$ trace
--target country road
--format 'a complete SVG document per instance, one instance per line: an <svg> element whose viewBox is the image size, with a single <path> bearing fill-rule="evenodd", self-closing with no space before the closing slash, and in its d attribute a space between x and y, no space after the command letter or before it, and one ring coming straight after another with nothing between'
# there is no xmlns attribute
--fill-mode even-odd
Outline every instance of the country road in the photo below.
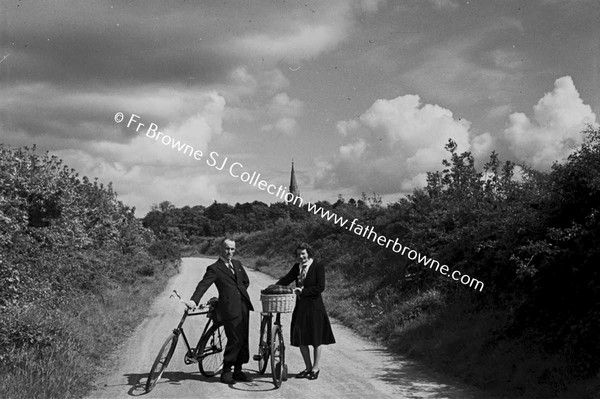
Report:
<svg viewBox="0 0 600 399"><path fill-rule="evenodd" d="M274 389L269 370L263 375L257 375L257 363L252 360L244 368L255 380L250 383L238 383L230 386L220 383L218 377L206 378L199 373L197 365L185 365L183 361L184 347L181 339L171 362L154 390L146 394L143 388L147 373L161 344L177 324L183 312L183 304L168 296L175 288L185 299L189 298L206 268L214 260L202 258L184 258L180 273L172 278L166 289L150 307L147 317L124 344L114 364L114 368L99 378L88 398L128 398L140 396L148 398L374 398L483 398L487 396L473 389L448 380L431 372L409 360L391 354L383 348L359 337L350 330L332 319L332 325L337 343L324 348L320 375L318 380L294 379L293 375L304 368L298 349L289 345L289 314L285 314L282 319L286 344L286 362L289 366L290 378L282 384L281 389ZM274 278L246 267L251 281L249 290L256 312L251 312L250 329L250 357L255 353L258 341L260 314L260 290L274 282ZM202 317L187 318L184 328L192 342L196 342L206 319ZM204 296L203 301L217 295L214 286Z"/></svg>

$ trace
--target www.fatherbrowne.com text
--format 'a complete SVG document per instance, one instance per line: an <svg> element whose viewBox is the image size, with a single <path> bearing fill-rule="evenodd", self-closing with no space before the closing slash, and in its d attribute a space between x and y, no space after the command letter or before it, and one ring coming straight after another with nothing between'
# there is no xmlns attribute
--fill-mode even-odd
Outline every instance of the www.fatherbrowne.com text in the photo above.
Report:
<svg viewBox="0 0 600 399"><path fill-rule="evenodd" d="M355 234L402 255L406 256L411 260L436 271L452 280L459 282L481 292L485 283L457 270L451 270L449 266L440 263L436 260L421 254L416 250L402 245L397 239L388 238L375 232L372 226L362 226L355 217L348 226L349 220L310 202L306 202L299 196L288 191L284 186L272 184L261 178L261 174L255 171L244 170L244 166L239 162L231 162L228 157L222 158L217 151L211 151L205 156L204 152L178 140L158 130L158 124L150 123L146 129L142 129L147 124L140 122L140 115L131 114L126 126L144 134L148 138L171 148L198 161L204 161L207 165L220 171L227 170L230 176L279 198L287 203L302 207L306 204L308 211L341 227ZM115 122L120 123L124 121L125 115L121 112L117 112L114 117Z"/></svg>

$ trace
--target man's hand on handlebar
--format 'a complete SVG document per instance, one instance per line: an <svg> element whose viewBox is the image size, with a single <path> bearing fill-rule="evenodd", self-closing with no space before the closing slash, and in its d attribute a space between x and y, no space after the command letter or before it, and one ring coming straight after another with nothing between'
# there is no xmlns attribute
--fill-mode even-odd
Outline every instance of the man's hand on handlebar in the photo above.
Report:
<svg viewBox="0 0 600 399"><path fill-rule="evenodd" d="M185 304L187 308L192 310L198 308L198 306L195 301L191 300L187 300L189 301L184 301L184 305Z"/></svg>

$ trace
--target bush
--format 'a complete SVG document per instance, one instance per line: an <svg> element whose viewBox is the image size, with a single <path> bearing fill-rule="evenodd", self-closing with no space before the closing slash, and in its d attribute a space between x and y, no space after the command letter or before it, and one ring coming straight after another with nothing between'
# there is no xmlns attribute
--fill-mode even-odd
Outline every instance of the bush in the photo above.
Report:
<svg viewBox="0 0 600 399"><path fill-rule="evenodd" d="M181 256L181 251L180 247L176 244L170 241L164 240L154 241L149 247L147 251L157 259L162 260L170 260L179 259Z"/></svg>
<svg viewBox="0 0 600 399"><path fill-rule="evenodd" d="M254 266L255 270L260 271L262 268L267 267L268 267L270 263L269 260L264 257L258 257L260 258L256 259L255 264Z"/></svg>

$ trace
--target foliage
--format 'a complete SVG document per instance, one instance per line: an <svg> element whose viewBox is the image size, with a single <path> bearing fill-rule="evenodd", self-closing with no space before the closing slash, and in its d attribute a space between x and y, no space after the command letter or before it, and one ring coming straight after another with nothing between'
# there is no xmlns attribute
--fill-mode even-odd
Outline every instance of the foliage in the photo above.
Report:
<svg viewBox="0 0 600 399"><path fill-rule="evenodd" d="M83 303L97 303L100 308L107 304L106 295L130 289L148 281L148 277L163 269L157 259L149 255L147 250L155 236L134 217L135 209L126 206L118 200L111 184L106 185L79 175L55 156L37 154L35 148L6 148L0 144L0 313L0 376L0 390L10 397L71 397L79 395L89 386L91 369L87 371L85 356L92 356L91 365L97 368L102 358L89 352L88 336L103 335L95 326L87 325L76 331L72 330L73 312L77 315ZM171 259L179 255L171 249L161 248L160 257ZM115 321L122 321L122 309L113 317ZM101 347L102 354L112 348Z"/></svg>
<svg viewBox="0 0 600 399"><path fill-rule="evenodd" d="M269 205L259 201L255 201L251 203L238 203L234 206L224 203L215 202L207 207L199 205L191 207L187 206L176 208L166 200L159 205L154 205L151 210L143 219L143 225L153 231L157 237L182 245L198 243L201 237L230 235L242 232L260 231L275 226L279 221L288 219L297 220L302 220L306 218L306 212L294 206L289 206L282 202Z"/></svg>

